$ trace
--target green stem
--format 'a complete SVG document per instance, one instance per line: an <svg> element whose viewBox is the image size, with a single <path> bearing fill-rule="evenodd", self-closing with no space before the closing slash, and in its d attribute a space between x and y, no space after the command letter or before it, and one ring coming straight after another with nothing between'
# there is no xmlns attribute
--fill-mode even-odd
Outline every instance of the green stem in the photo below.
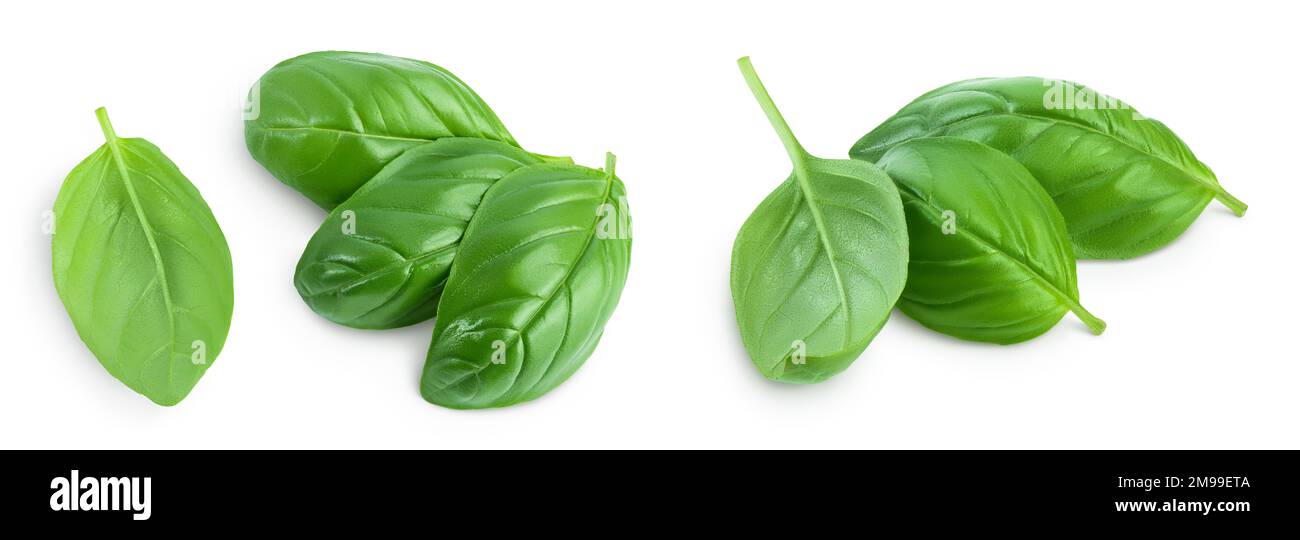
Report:
<svg viewBox="0 0 1300 540"><path fill-rule="evenodd" d="M838 294L840 304L845 310L849 309L848 293L842 276L838 268L835 246L830 241L830 230L818 204L812 183L812 176L808 163L811 158L796 139L792 131L779 111L753 68L749 58L744 56L738 60L739 67L748 85L785 147L793 163L793 168L790 178L796 182L803 196L803 202L812 217L818 233L818 238L828 259ZM852 315L846 310L845 339L851 341L854 328Z"/></svg>
<svg viewBox="0 0 1300 540"><path fill-rule="evenodd" d="M768 118L781 140L797 169L802 169L807 154L795 137L792 131L775 105L752 65L748 56L740 58L737 62L742 73L751 91Z"/></svg>
<svg viewBox="0 0 1300 540"><path fill-rule="evenodd" d="M606 155L605 167L604 169L607 175L611 178L615 176L615 172L616 156L610 152L607 152Z"/></svg>
<svg viewBox="0 0 1300 540"><path fill-rule="evenodd" d="M1107 327L1106 323L1089 312L1079 303L1072 300L1067 300L1067 303L1073 313L1085 323L1094 335L1101 335Z"/></svg>
<svg viewBox="0 0 1300 540"><path fill-rule="evenodd" d="M1227 192L1226 190L1220 189L1216 194L1216 199L1218 200L1232 211L1238 216L1243 216L1247 209L1248 205Z"/></svg>
<svg viewBox="0 0 1300 540"><path fill-rule="evenodd" d="M103 132L107 141L115 141L118 139L107 113L106 108L100 107L95 112Z"/></svg>

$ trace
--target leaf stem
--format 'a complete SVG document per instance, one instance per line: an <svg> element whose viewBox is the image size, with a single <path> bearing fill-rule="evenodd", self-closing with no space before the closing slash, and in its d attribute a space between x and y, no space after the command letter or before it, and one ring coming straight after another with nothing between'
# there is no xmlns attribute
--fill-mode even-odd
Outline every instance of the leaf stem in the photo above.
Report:
<svg viewBox="0 0 1300 540"><path fill-rule="evenodd" d="M112 142L116 141L118 137L115 132L107 113L106 108L100 107L95 112L102 130L107 141Z"/></svg>
<svg viewBox="0 0 1300 540"><path fill-rule="evenodd" d="M1088 326L1094 335L1101 335L1107 327L1107 323L1092 314L1079 303L1071 299L1066 301L1071 311Z"/></svg>
<svg viewBox="0 0 1300 540"><path fill-rule="evenodd" d="M616 156L610 152L607 152L604 170L609 177L612 178L615 176L615 172Z"/></svg>
<svg viewBox="0 0 1300 540"><path fill-rule="evenodd" d="M1249 206L1242 201L1221 188L1216 192L1216 199L1218 200L1232 211L1239 217L1243 216Z"/></svg>
<svg viewBox="0 0 1300 540"><path fill-rule="evenodd" d="M750 89L780 138L796 168L803 168L806 152L795 137L791 129L775 105L752 65L750 60L748 56L738 59L737 63Z"/></svg>

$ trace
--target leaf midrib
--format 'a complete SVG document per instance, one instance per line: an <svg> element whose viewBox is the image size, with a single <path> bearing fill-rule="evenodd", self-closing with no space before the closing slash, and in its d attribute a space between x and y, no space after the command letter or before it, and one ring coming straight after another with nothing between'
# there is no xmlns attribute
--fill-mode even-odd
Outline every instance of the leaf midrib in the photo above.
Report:
<svg viewBox="0 0 1300 540"><path fill-rule="evenodd" d="M558 293L568 281L593 244L592 240L602 218L598 214L584 240L582 250L568 267L563 277L557 282L557 286L552 289L533 312L529 316L506 341L507 346L511 346L520 339L525 331L554 299ZM459 383L472 375L476 376L486 369L490 365L480 365L474 370L462 374L439 388L439 392ZM600 199L601 204L609 203L615 176L608 173L606 180L605 190ZM513 382L502 395L494 396L490 403L494 403L502 397L510 393L514 386ZM544 379L544 374L534 385ZM533 389L529 388L524 394Z"/></svg>
<svg viewBox="0 0 1300 540"><path fill-rule="evenodd" d="M153 229L148 220L130 177L120 145L120 139L114 137L107 139L106 143L109 147L118 171L140 224L154 261L156 273L163 299L168 323L168 332L170 353L175 353L176 337L176 326L174 306L163 260L154 235ZM169 353L167 361L168 385L168 393L174 387L175 379L175 370Z"/></svg>
<svg viewBox="0 0 1300 540"><path fill-rule="evenodd" d="M1148 156L1174 168L1193 180L1193 184L1198 184L1218 196L1227 196L1226 191L1215 181L1209 180L1179 164L1173 162L1161 155L1138 147L1122 138L1077 121L1046 116L1006 110L993 113L973 115L938 127L929 128L923 136L928 137L947 129L975 120L992 116L1006 116L1046 121L1051 122L1055 125L1065 125L1096 134L1115 141L1139 154ZM1000 98L1010 106L1010 102L1005 97L992 93L970 90Z"/></svg>
<svg viewBox="0 0 1300 540"><path fill-rule="evenodd" d="M1010 261L1035 280L1045 289L1054 296L1071 312L1083 309L1080 304L1049 281L1041 274L1025 263L976 233L972 232L966 227L958 227L956 233L967 237L994 253ZM910 191L910 187L900 184L899 192L905 198L919 202L932 219L941 215L942 209L936 207L928 200Z"/></svg>
<svg viewBox="0 0 1300 540"><path fill-rule="evenodd" d="M261 127L262 130L268 132L282 132L311 131L354 136L360 138L368 138L399 141L405 142L426 143L433 141L437 139L431 139L408 137L404 137L392 135L380 135L340 129L316 127L314 126L304 126L300 127Z"/></svg>
<svg viewBox="0 0 1300 540"><path fill-rule="evenodd" d="M354 279L348 280L344 284L335 285L316 291L312 291L307 295L313 298L335 293L356 287L364 284L376 277L404 267L414 267L459 246L460 238L452 243L429 250L410 257L402 256L397 260L391 262L375 270L365 273ZM331 262L327 260L322 262Z"/></svg>
<svg viewBox="0 0 1300 540"><path fill-rule="evenodd" d="M845 345L851 343L853 326L852 321L852 312L848 303L847 292L836 259L836 252L830 242L830 234L825 224L825 219L820 208L816 203L815 192L809 177L811 173L808 167L808 160L814 160L818 159L804 152L799 159L795 159L793 173L798 181L801 192L804 196L806 205L813 216L819 239L825 252L836 283L840 304L845 314L845 330L844 341ZM778 363L783 362L783 357Z"/></svg>

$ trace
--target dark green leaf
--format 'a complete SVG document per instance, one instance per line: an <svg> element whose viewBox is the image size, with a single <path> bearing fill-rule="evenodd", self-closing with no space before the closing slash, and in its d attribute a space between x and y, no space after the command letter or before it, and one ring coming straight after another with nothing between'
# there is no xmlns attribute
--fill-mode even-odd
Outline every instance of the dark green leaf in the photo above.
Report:
<svg viewBox="0 0 1300 540"><path fill-rule="evenodd" d="M438 316L421 383L422 396L433 404L459 409L502 407L537 398L562 383L581 366L594 349L619 298L629 266L631 241L624 186L614 174L611 155L604 172L566 164L538 164L519 169L498 180L486 193L462 241L438 309Z"/></svg>
<svg viewBox="0 0 1300 540"><path fill-rule="evenodd" d="M251 155L273 175L328 210L341 203L389 162L406 150L445 137L475 137L518 145L496 115L467 85L446 70L426 62L377 54L328 51L311 53L282 62L266 73L250 93L251 118L245 121L245 138Z"/></svg>
<svg viewBox="0 0 1300 540"><path fill-rule="evenodd" d="M1070 310L1099 335L1106 324L1087 312L1079 303L1075 260L1062 217L1049 196L1021 164L992 148L962 138L918 138L896 145L876 162L897 182L907 215L911 257L907 285L898 304L903 312L933 330L965 339L1008 344L1028 340L1050 329Z"/></svg>
<svg viewBox="0 0 1300 540"><path fill-rule="evenodd" d="M414 324L433 317L461 238L485 191L503 175L540 160L512 146L488 140L467 138L446 138L410 150L386 166L378 175L332 211L309 243L300 260L295 277L295 287L314 311L337 323L360 328L390 328Z"/></svg>
<svg viewBox="0 0 1300 540"><path fill-rule="evenodd" d="M816 383L844 370L861 354L888 319L906 281L908 254L906 227L898 190L879 168L860 161L819 159L808 154L798 143L745 57L739 63L750 87L784 143L795 167L792 173L748 218L737 235L732 254L731 289L742 340L753 362L764 376L781 382Z"/></svg>
<svg viewBox="0 0 1300 540"><path fill-rule="evenodd" d="M1211 170L1196 158L1182 141L1159 121L1141 116L1126 104L1077 84L1026 77L969 80L952 84L923 95L857 142L849 152L853 158L874 162L894 145L916 137L955 136L983 143L1012 156L1029 170L1053 198L1065 219L1077 256L1088 259L1124 259L1146 254L1168 244L1185 231L1212 199L1217 198L1240 216L1247 206L1224 190Z"/></svg>
<svg viewBox="0 0 1300 540"><path fill-rule="evenodd" d="M158 148L144 139L117 138L102 108L98 112L107 142L82 162L66 178L56 200L53 245L53 273L56 289L80 337L112 376L160 405L173 405L185 398L221 351L230 325L233 301L233 277L230 252L218 224L196 188Z"/></svg>

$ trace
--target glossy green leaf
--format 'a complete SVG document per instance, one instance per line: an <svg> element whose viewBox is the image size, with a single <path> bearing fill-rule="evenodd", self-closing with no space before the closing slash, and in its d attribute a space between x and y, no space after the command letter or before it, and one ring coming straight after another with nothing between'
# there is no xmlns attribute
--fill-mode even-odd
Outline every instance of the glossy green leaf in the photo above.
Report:
<svg viewBox="0 0 1300 540"><path fill-rule="evenodd" d="M485 191L499 178L521 167L541 162L522 150L496 141L467 138L445 138L410 150L386 166L378 175L332 211L308 244L298 264L294 282L300 294L315 312L337 323L360 328L392 328L421 322L433 317L461 238Z"/></svg>
<svg viewBox="0 0 1300 540"><path fill-rule="evenodd" d="M898 305L902 312L931 329L964 339L1007 344L1028 340L1050 330L1070 310L1099 335L1106 325L1080 306L1075 261L1063 218L1048 195L1023 166L1009 157L985 145L953 137L914 139L895 146L877 162L897 182L907 216L911 255L908 281Z"/></svg>
<svg viewBox="0 0 1300 540"><path fill-rule="evenodd" d="M1185 143L1161 122L1142 116L1126 104L1077 84L1028 77L980 79L958 82L923 95L857 142L849 152L853 158L874 162L896 144L916 137L955 136L984 143L1015 158L1029 170L1052 197L1065 219L1077 256L1088 259L1125 259L1145 254L1167 245L1185 231L1212 199L1217 199L1241 216L1248 207L1222 188L1213 172L1193 155Z"/></svg>
<svg viewBox="0 0 1300 540"><path fill-rule="evenodd" d="M502 407L538 398L568 379L592 353L618 301L628 272L631 245L630 222L623 183L614 175L612 155L604 172L573 165L547 163L520 168L497 181L486 193L463 238L438 309L438 316L421 383L422 396L431 403L458 409Z"/></svg>
<svg viewBox="0 0 1300 540"><path fill-rule="evenodd" d="M887 320L906 282L908 251L906 226L899 194L890 179L878 168L862 161L819 159L808 154L799 144L745 57L739 62L748 84L778 133L793 162L794 172L747 218L734 243L731 270L731 288L740 333L749 356L764 376L781 382L810 383L821 381L844 370L862 353Z"/></svg>
<svg viewBox="0 0 1300 540"><path fill-rule="evenodd" d="M60 190L54 208L53 273L56 289L81 339L111 375L160 405L175 405L187 395L221 352L230 326L233 302L233 277L230 252L216 220L197 190L158 148L144 139L116 137L103 108L98 113L107 142L70 172Z"/></svg>
<svg viewBox="0 0 1300 540"><path fill-rule="evenodd" d="M277 178L328 210L340 203L404 151L443 137L473 137L493 140L517 146L515 140L488 105L464 83L449 72L431 63L379 54L327 51L306 54L280 63L265 74L251 90L245 130L246 143L252 156Z"/></svg>

